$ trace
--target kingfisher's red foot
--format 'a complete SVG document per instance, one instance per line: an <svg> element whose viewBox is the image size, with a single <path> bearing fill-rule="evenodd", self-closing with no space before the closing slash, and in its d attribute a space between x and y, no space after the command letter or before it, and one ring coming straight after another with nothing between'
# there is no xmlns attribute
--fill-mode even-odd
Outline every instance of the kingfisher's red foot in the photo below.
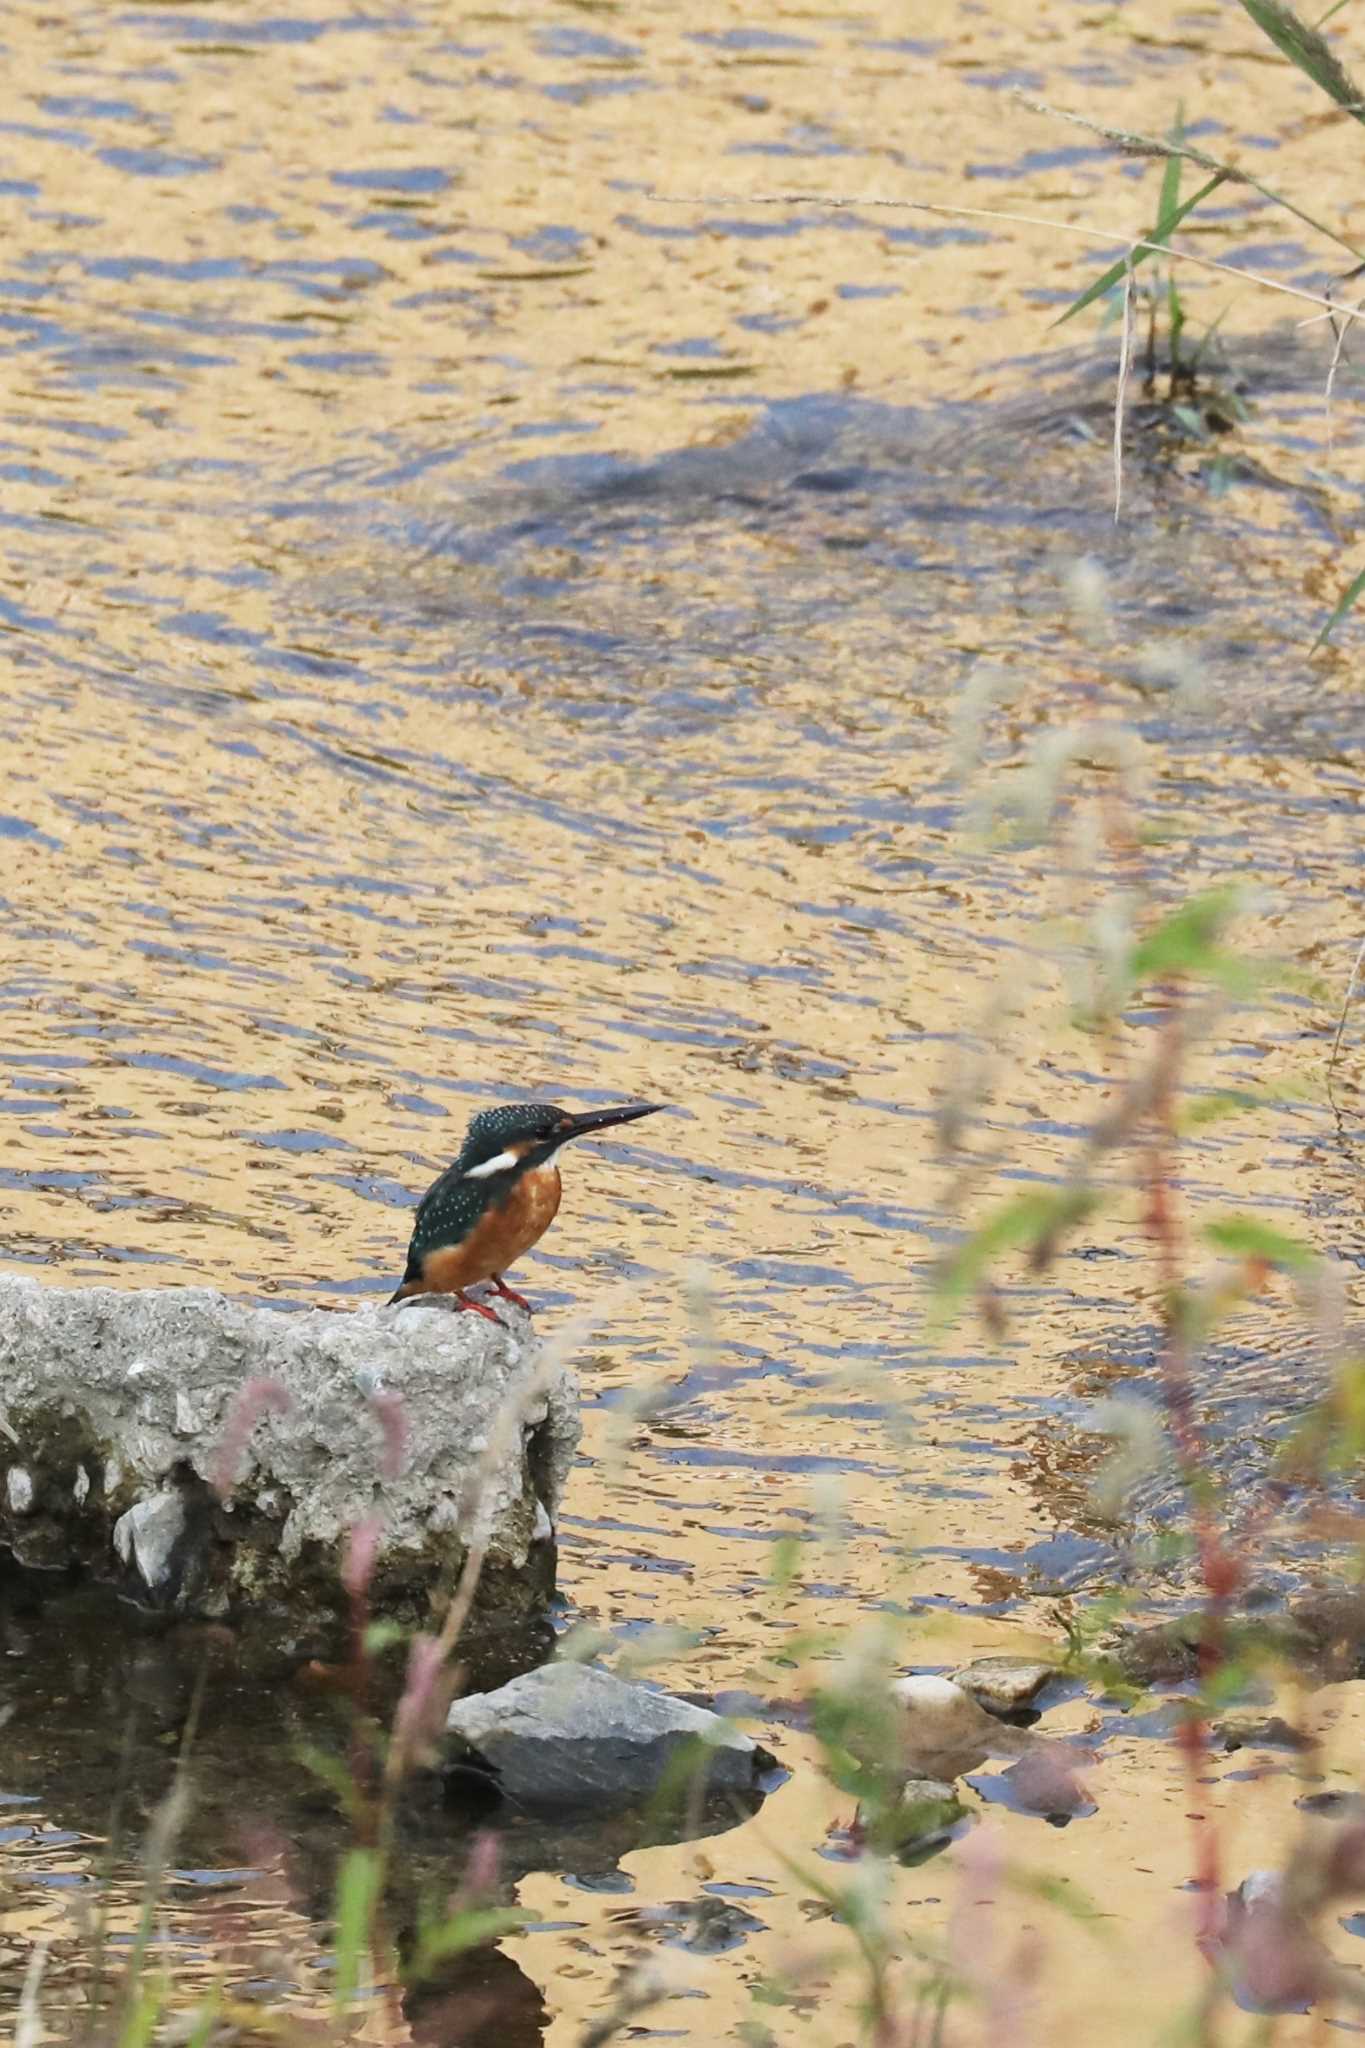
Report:
<svg viewBox="0 0 1365 2048"><path fill-rule="evenodd" d="M453 1295L460 1308L475 1311L501 1329L506 1327L499 1316L485 1303L473 1300L461 1289L456 1289Z"/></svg>
<svg viewBox="0 0 1365 2048"><path fill-rule="evenodd" d="M498 1297L505 1299L528 1314L532 1313L531 1305L525 1297L506 1286L500 1275L496 1274L491 1276L494 1290Z"/></svg>
<svg viewBox="0 0 1365 2048"><path fill-rule="evenodd" d="M463 1290L438 1290L424 1289L408 1293L401 1292L392 1299L401 1309L416 1307L436 1308L446 1312L473 1310L503 1329L507 1327L488 1305L471 1299Z"/></svg>

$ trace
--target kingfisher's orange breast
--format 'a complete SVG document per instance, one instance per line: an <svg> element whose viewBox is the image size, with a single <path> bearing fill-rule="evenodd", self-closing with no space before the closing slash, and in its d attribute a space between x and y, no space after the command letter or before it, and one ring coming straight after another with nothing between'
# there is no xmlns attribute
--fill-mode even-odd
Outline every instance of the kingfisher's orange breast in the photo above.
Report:
<svg viewBox="0 0 1365 2048"><path fill-rule="evenodd" d="M507 1269L545 1233L555 1216L561 1201L562 1183L558 1167L551 1162L520 1175L502 1202L487 1211L461 1245L436 1248L423 1260L423 1280L428 1291L451 1292L469 1287Z"/></svg>

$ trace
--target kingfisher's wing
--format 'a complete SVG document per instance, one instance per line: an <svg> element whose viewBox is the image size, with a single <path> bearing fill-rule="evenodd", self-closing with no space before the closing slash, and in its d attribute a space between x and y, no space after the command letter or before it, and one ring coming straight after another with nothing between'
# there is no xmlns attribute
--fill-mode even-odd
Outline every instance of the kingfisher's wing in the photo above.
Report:
<svg viewBox="0 0 1365 2048"><path fill-rule="evenodd" d="M470 1181L458 1164L447 1169L431 1186L418 1205L408 1252L405 1281L422 1278L423 1261L434 1250L463 1242L488 1207L493 1191L488 1178Z"/></svg>

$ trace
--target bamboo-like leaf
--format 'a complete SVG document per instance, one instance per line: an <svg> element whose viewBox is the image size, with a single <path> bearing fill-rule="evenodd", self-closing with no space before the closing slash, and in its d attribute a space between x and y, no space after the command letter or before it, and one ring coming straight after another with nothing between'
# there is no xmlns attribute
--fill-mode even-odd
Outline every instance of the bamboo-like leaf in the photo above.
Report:
<svg viewBox="0 0 1365 2048"><path fill-rule="evenodd" d="M295 1754L300 1764L334 1795L341 1810L354 1824L365 1810L362 1790L347 1764L340 1758L314 1744L300 1741L295 1746Z"/></svg>
<svg viewBox="0 0 1365 2048"><path fill-rule="evenodd" d="M1100 1204L1100 1192L1087 1186L1069 1186L1053 1191L1037 1191L1020 1195L997 1210L939 1266L933 1287L939 1316L949 1320L985 1276L993 1260L1006 1249L1055 1243L1062 1233L1084 1219Z"/></svg>
<svg viewBox="0 0 1365 2048"><path fill-rule="evenodd" d="M1183 110L1178 110L1173 126L1171 140L1175 146L1171 155L1165 158L1158 206L1157 221L1158 227L1174 217L1178 211L1183 158L1176 153L1183 138Z"/></svg>
<svg viewBox="0 0 1365 2048"><path fill-rule="evenodd" d="M1154 252L1150 247L1135 248L1112 264L1059 315L1052 325L1061 325L1111 291L1123 281L1130 264L1135 269L1150 258ZM1143 241L1165 245L1174 231L1188 215L1225 181L1225 174L1219 173L1211 178L1167 217L1159 213L1156 225Z"/></svg>
<svg viewBox="0 0 1365 2048"><path fill-rule="evenodd" d="M1218 945L1223 929L1240 905L1239 891L1231 887L1206 891L1183 902L1134 948L1129 965L1129 979L1133 986L1179 974L1198 974L1234 995L1250 994L1261 978L1251 963Z"/></svg>
<svg viewBox="0 0 1365 2048"><path fill-rule="evenodd" d="M1176 128L1177 139L1164 140L1135 130L1115 128L1065 108L1059 108L1016 92L1014 96L1031 111L1072 124L1104 140L1126 156L1167 161L1173 158L1220 177L1223 182L1245 187L1285 210L1324 237L1337 243L1359 262L1365 261L1357 246L1330 223L1308 212L1292 198L1253 175L1244 164L1232 164L1188 143Z"/></svg>
<svg viewBox="0 0 1365 2048"><path fill-rule="evenodd" d="M1009 1881L1013 1889L1050 1905L1078 1924L1085 1926L1102 1939L1113 1939L1113 1929L1106 1924L1111 1916L1069 1877L1020 1868L1010 1871Z"/></svg>
<svg viewBox="0 0 1365 2048"><path fill-rule="evenodd" d="M1273 1265L1300 1272L1310 1270L1318 1264L1318 1254L1311 1244L1270 1227L1251 1217L1235 1215L1214 1220L1205 1225L1202 1234L1210 1244L1235 1256L1261 1259Z"/></svg>
<svg viewBox="0 0 1365 2048"><path fill-rule="evenodd" d="M367 1655L376 1656L395 1645L406 1640L410 1632L401 1624L389 1619L380 1619L369 1623L364 1634L364 1647Z"/></svg>
<svg viewBox="0 0 1365 2048"><path fill-rule="evenodd" d="M1198 1097L1182 1108L1178 1118L1178 1128L1181 1133L1196 1131L1227 1118L1265 1107L1268 1099L1265 1093L1243 1089L1221 1091Z"/></svg>
<svg viewBox="0 0 1365 2048"><path fill-rule="evenodd" d="M1359 121L1365 122L1365 98L1320 32L1301 19L1283 0L1240 0L1245 12L1270 41L1330 98Z"/></svg>
<svg viewBox="0 0 1365 2048"><path fill-rule="evenodd" d="M774 1543L770 1567L770 1585L777 1595L784 1598L790 1593L795 1583L801 1562L802 1538L795 1534L786 1532Z"/></svg>
<svg viewBox="0 0 1365 2048"><path fill-rule="evenodd" d="M1350 582L1333 611L1319 632L1310 651L1314 651L1326 643L1335 628L1353 607L1365 589L1365 569L1362 569Z"/></svg>
<svg viewBox="0 0 1365 2048"><path fill-rule="evenodd" d="M508 1934L520 1931L532 1923L534 1915L517 1908L470 1908L457 1913L441 1924L424 1931L409 1973L419 1982L440 1963L475 1947L492 1944Z"/></svg>

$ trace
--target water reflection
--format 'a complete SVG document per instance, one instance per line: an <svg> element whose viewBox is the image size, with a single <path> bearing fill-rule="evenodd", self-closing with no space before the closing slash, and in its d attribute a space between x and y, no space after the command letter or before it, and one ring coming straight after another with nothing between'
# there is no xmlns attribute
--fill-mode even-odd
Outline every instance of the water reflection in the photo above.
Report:
<svg viewBox="0 0 1365 2048"><path fill-rule="evenodd" d="M1360 484L1351 365L1341 370L1329 495L1317 337L1229 345L1248 430L1183 447L1135 393L1123 523L1110 516L1111 348L1038 358L1040 316L1082 280L1046 231L764 199L779 178L962 202L1065 211L1073 189L1123 191L999 90L1062 63L1128 125L1167 126L1187 53L1079 21L1054 45L1002 5L940 42L903 37L888 11L757 29L723 5L673 23L626 6L605 23L487 14L460 27L419 0L399 22L295 7L34 17L14 27L0 315L14 371L0 454L6 551L0 847L9 972L0 991L0 1176L9 1260L61 1281L208 1282L289 1308L392 1288L414 1198L452 1154L471 1108L536 1092L578 1103L636 1094L675 1106L658 1130L574 1163L564 1221L527 1280L547 1319L594 1298L611 1304L583 1362L589 1430L563 1533L565 1620L591 1614L627 1641L659 1619L699 1631L677 1682L768 1702L793 1623L769 1584L771 1542L801 1536L814 1616L1039 1624L1054 1599L1133 1569L1132 1536L1097 1521L1087 1411L1101 1383L1151 1389L1151 1312L1134 1232L1081 1245L1016 1300L1010 1344L924 1335L921 1276L957 1227L931 1126L952 1061L1007 982L1018 1003L975 1135L1010 1184L1050 1184L1115 1083L1107 1049L1063 1032L1045 935L1060 885L1051 854L965 838L952 719L983 660L1009 681L984 735L987 779L1005 790L1036 733L1098 712L1122 715L1151 748L1143 810L1174 888L1234 872L1271 890L1259 935L1330 968L1360 932L1358 698L1347 662L1307 658ZM1218 1126L1191 1152L1190 1203L1312 1212L1320 1241L1353 1256L1351 1184L1294 1081L1318 1014L1300 998L1208 1064L1208 1088L1268 1081L1273 1102L1254 1133ZM12 1846L23 1869L84 1882L120 1737L95 1679L59 1690L36 1629L13 1655L44 1733ZM1290 1302L1263 1299L1207 1368L1220 1453L1239 1483L1263 1468L1309 1380ZM558 2010L588 2010L637 1925L530 1938ZM162 1790L182 1694L131 1649L128 1689L144 1688L143 1810ZM241 1946L265 1991L296 1902L272 1849ZM1068 611L1064 578L1079 553L1103 565L1111 606L1106 640ZM207 1801L186 1854L221 1876L247 1867ZM696 1901L682 1862L625 1878L664 1914ZM1323 211L1349 196L1331 139L1300 138ZM794 1839L821 1841L829 1818L800 1779L780 1794ZM263 1739L262 1808L293 1812L293 1767ZM329 1879L317 1848L299 1940L316 1959ZM1299 101L1257 66L1257 123L1298 122ZM700 1343L679 1279L698 1260L711 1275L710 1329ZM719 1883L784 1882L757 1845ZM252 1710L229 1659L215 1670L223 1712ZM1311 259L1282 239L1261 255L1291 278ZM1139 1501L1138 1532L1163 1527L1169 1495ZM539 1990L491 1988L542 2025ZM1242 205L1211 221L1210 247L1244 229ZM453 1845L435 1821L429 1867L450 1874Z"/></svg>

